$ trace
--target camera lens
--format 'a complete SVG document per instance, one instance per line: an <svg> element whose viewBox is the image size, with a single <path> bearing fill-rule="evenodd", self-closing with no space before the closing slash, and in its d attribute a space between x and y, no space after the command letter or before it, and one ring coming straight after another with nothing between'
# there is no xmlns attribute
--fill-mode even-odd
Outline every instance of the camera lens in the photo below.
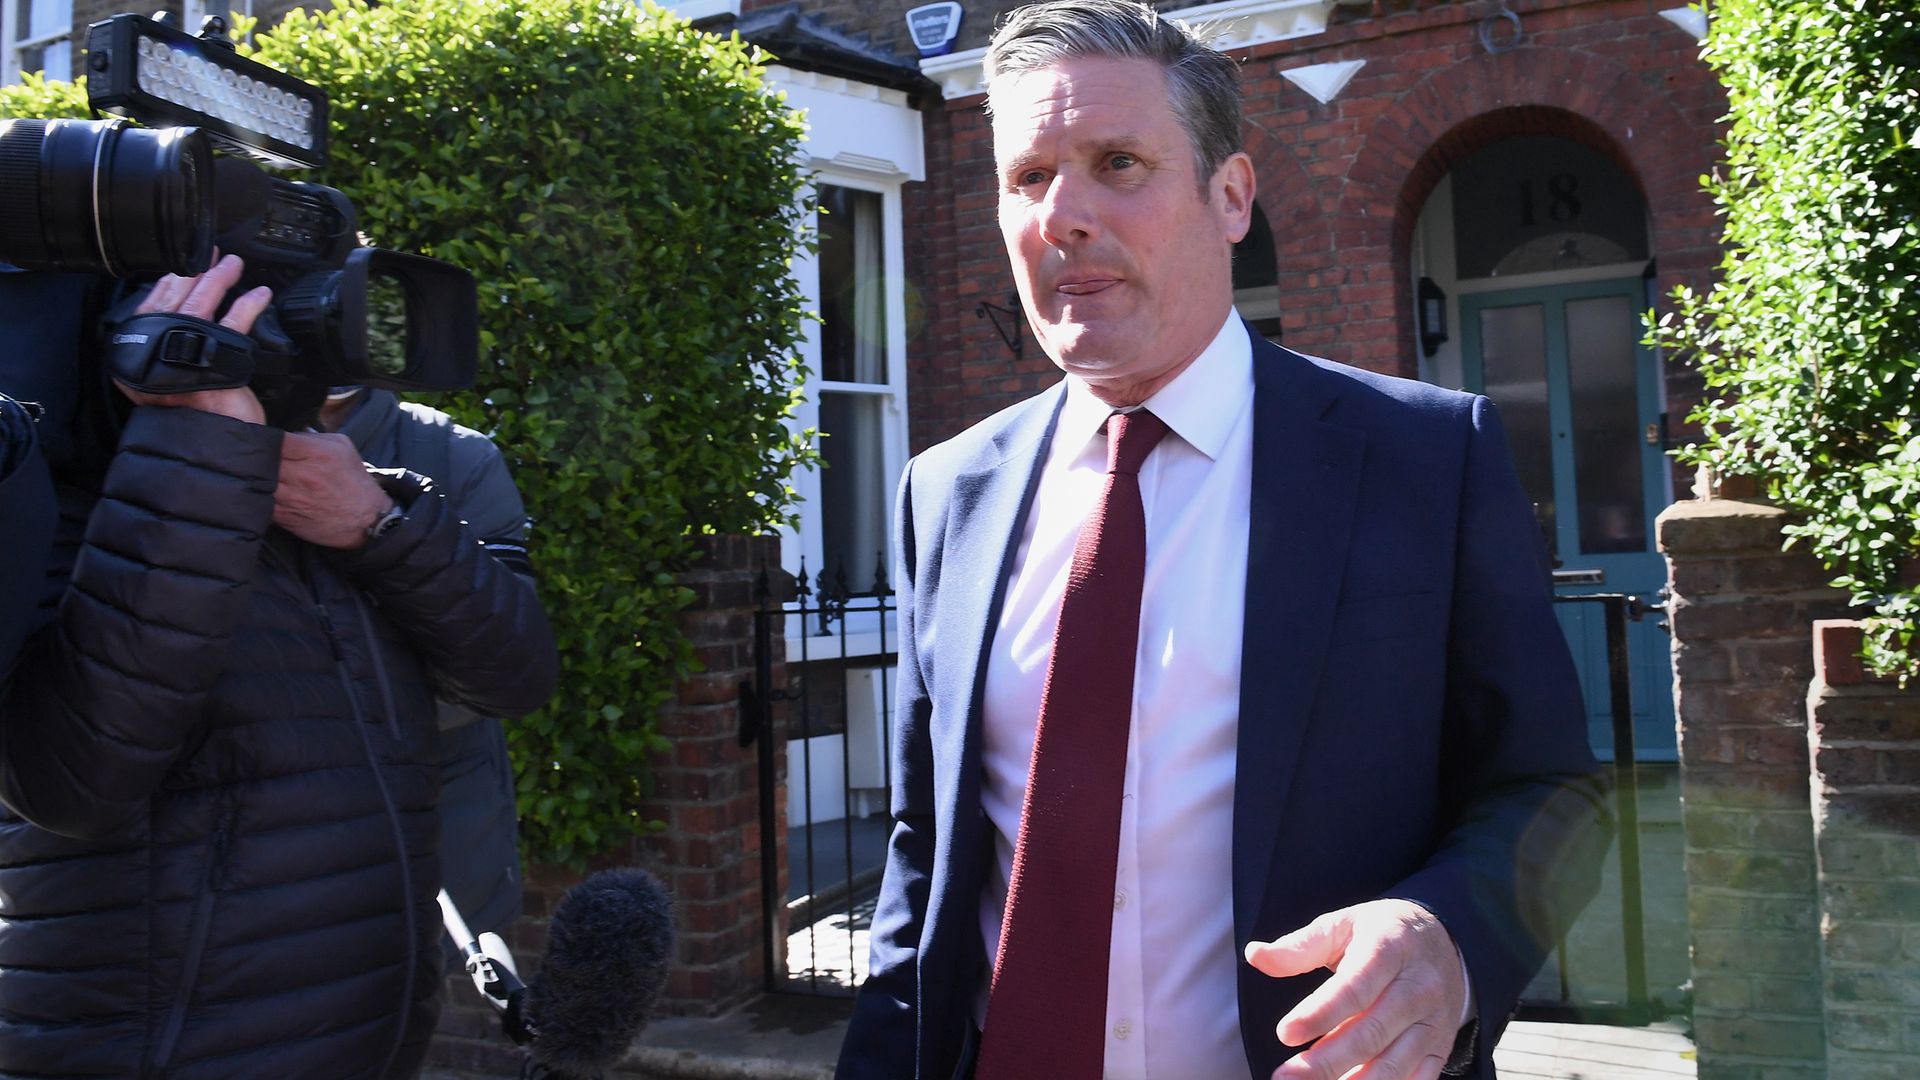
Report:
<svg viewBox="0 0 1920 1080"><path fill-rule="evenodd" d="M206 137L196 128L141 129L120 120L0 120L0 242L0 259L27 269L91 272L119 276L200 273L210 262L214 224L211 149Z"/></svg>

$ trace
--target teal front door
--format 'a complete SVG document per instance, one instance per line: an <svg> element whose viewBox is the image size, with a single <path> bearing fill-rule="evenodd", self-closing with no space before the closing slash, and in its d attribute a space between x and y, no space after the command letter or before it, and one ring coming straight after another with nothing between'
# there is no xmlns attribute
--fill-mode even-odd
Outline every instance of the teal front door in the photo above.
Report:
<svg viewBox="0 0 1920 1080"><path fill-rule="evenodd" d="M1558 586L1560 595L1606 592L1630 593L1652 602L1665 583L1664 564L1653 543L1653 520L1666 503L1666 465L1660 435L1659 373L1655 356L1641 342L1640 314L1647 306L1644 282L1634 278L1463 295L1460 299L1463 376L1467 389L1487 395L1500 409L1518 472L1560 568L1599 572L1598 584ZM1669 639L1658 618L1628 623L1636 754L1640 760L1675 760ZM1591 745L1605 760L1613 757L1604 615L1599 604L1556 604L1586 692Z"/></svg>

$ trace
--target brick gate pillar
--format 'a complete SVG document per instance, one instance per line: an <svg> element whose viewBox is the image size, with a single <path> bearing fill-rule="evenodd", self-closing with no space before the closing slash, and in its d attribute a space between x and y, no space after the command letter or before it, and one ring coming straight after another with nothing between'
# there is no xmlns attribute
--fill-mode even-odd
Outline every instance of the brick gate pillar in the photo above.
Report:
<svg viewBox="0 0 1920 1080"><path fill-rule="evenodd" d="M1860 623L1833 621L1815 624L1817 677L1807 696L1813 773L1813 821L1818 860L1829 1076L1856 1080L1907 1080L1920 1075L1920 687L1901 687L1865 676L1857 657L1861 644Z"/></svg>
<svg viewBox="0 0 1920 1080"><path fill-rule="evenodd" d="M759 749L740 746L741 688L755 679L754 633L755 581L763 569L780 576L777 537L722 536L705 538L701 562L681 579L697 596L680 620L705 670L686 679L658 719L658 731L673 747L653 768L654 793L641 812L666 824L664 830L640 842L645 859L674 893L678 907L679 954L665 991L665 1007L681 1015L715 1015L759 994L763 990L762 845L777 839L760 835ZM775 627L773 687L784 686L783 638ZM784 800L776 790L775 805L784 822Z"/></svg>
<svg viewBox="0 0 1920 1080"><path fill-rule="evenodd" d="M1658 536L1669 565L1670 608L1694 997L1694 1022L1700 1080L1826 1076L1814 838L1809 801L1806 692L1813 673L1812 620L1844 614L1846 597L1826 584L1830 576L1804 550L1781 551L1784 511L1759 503L1714 498L1676 503L1659 516Z"/></svg>

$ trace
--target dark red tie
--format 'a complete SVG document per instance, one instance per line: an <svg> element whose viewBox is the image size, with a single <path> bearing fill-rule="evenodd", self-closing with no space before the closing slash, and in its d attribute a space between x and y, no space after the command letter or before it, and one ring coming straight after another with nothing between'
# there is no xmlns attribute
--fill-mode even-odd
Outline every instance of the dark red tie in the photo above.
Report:
<svg viewBox="0 0 1920 1080"><path fill-rule="evenodd" d="M976 1076L981 1080L1099 1080L1103 1070L1106 1002L1115 874L1146 551L1145 524L1138 477L1141 464L1168 427L1145 409L1108 417L1108 473L1101 498L1082 527L1071 563L1044 688Z"/></svg>

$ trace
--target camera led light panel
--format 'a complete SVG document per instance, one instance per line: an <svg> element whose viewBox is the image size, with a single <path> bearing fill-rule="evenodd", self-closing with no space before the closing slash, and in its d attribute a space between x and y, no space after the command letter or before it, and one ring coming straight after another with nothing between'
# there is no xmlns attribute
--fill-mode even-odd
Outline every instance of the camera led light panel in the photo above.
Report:
<svg viewBox="0 0 1920 1080"><path fill-rule="evenodd" d="M89 99L95 109L129 117L151 126L192 126L204 129L220 148L279 167L314 167L326 159L327 111L324 94L297 79L240 56L224 44L199 38L140 15L119 15L88 28Z"/></svg>
<svg viewBox="0 0 1920 1080"><path fill-rule="evenodd" d="M171 104L198 111L306 150L312 150L315 140L311 128L313 102L290 94L263 81L213 64L197 51L169 45L152 37L139 37L136 76L140 89Z"/></svg>

